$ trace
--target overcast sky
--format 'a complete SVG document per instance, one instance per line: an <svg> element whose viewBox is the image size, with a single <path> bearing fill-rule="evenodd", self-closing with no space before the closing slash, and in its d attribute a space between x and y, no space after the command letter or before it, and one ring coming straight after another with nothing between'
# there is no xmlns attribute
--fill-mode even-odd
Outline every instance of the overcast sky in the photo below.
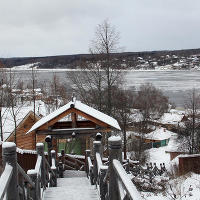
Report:
<svg viewBox="0 0 200 200"><path fill-rule="evenodd" d="M96 25L101 23L105 19L109 19L110 23L113 24L120 33L120 46L124 46L124 51L135 51L154 50L175 49L200 48L200 0L0 0L0 57L33 56L60 55L86 53L88 52L90 42L93 38Z"/></svg>

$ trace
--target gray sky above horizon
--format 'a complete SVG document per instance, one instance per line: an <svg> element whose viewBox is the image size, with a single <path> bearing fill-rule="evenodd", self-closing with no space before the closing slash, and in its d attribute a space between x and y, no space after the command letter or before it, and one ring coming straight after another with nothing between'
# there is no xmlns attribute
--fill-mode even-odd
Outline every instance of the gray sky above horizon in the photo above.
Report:
<svg viewBox="0 0 200 200"><path fill-rule="evenodd" d="M111 24L115 26L120 33L120 46L124 47L123 50L132 52L136 51L157 50L168 50L194 48L200 48L200 0L105 0L72 0L74 1L65 0L0 0L0 57L35 56L60 55L88 53L89 45L94 36L95 29L98 24L102 23L104 19L108 19Z"/></svg>

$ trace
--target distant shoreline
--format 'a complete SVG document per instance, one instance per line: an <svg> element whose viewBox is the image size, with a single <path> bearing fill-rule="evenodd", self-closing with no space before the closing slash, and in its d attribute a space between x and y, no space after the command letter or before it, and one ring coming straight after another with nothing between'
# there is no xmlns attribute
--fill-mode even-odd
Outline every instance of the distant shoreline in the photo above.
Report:
<svg viewBox="0 0 200 200"><path fill-rule="evenodd" d="M177 72L181 71L179 72L195 71L200 71L200 70L190 70L192 69L184 70L186 69L182 70L173 69L175 70L169 69L170 70L164 69L166 70L159 69L161 70L157 69L145 69L147 70L143 69L139 70L140 69L135 70L135 69L120 69L116 71L129 72L135 72L133 71L138 72L166 72L164 71L173 72ZM61 69L63 68L57 69L50 69L52 68L46 69L41 69L35 68L37 69L33 69L36 70L38 72L60 72L77 71L83 71L83 69ZM32 68L26 69L18 69L6 68L2 68L6 71L10 71L11 70L12 72L31 71L32 71ZM92 71L90 70L84 70L87 71Z"/></svg>

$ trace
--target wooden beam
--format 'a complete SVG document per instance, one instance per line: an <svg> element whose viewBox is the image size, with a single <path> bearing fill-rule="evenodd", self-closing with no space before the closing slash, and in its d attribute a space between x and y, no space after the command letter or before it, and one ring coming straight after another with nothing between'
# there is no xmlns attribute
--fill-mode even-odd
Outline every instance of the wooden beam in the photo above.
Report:
<svg viewBox="0 0 200 200"><path fill-rule="evenodd" d="M53 129L51 130L40 130L36 131L36 134L41 135L51 135L57 138L66 138L71 137L72 133L75 132L78 137L82 137L95 135L98 132L109 132L112 130L108 129L78 129L80 130L74 129L66 130L58 129L60 130Z"/></svg>
<svg viewBox="0 0 200 200"><path fill-rule="evenodd" d="M81 111L77 109L73 108L73 112L74 112L83 117L89 120L102 127L104 127L108 128L109 127L107 123L106 125L106 123L99 120Z"/></svg>
<svg viewBox="0 0 200 200"><path fill-rule="evenodd" d="M48 122L37 129L38 130L49 129L47 128L51 126L61 119L68 115L72 112L73 108L71 108L66 111L57 116Z"/></svg>
<svg viewBox="0 0 200 200"><path fill-rule="evenodd" d="M76 121L77 128L96 128L96 124L94 122L87 120L83 120L81 121ZM60 122L56 122L52 127L52 129L57 129L68 128L72 128L72 122L70 121L62 121Z"/></svg>
<svg viewBox="0 0 200 200"><path fill-rule="evenodd" d="M35 132L38 134L58 134L62 135L67 134L72 134L74 131L76 134L91 133L104 132L108 132L111 130L109 129L104 129L100 128L96 129L93 128L89 129L79 129L73 128L75 129L71 128L73 129L55 129L47 130L49 129L43 130L39 130Z"/></svg>
<svg viewBox="0 0 200 200"><path fill-rule="evenodd" d="M72 127L73 128L77 127L77 114L73 112L71 113Z"/></svg>

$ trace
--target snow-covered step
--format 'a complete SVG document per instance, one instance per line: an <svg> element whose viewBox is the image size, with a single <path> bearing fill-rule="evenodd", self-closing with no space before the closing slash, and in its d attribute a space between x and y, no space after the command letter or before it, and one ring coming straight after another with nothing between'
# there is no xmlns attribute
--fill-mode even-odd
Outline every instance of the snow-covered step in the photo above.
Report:
<svg viewBox="0 0 200 200"><path fill-rule="evenodd" d="M47 189L44 194L44 200L68 200L66 199L73 200L83 200L81 199L90 200L99 200L99 198L98 193L95 187L96 186L92 186L86 176L85 172L81 171L66 170L64 174L64 178L58 178L57 183L57 187L52 187Z"/></svg>

